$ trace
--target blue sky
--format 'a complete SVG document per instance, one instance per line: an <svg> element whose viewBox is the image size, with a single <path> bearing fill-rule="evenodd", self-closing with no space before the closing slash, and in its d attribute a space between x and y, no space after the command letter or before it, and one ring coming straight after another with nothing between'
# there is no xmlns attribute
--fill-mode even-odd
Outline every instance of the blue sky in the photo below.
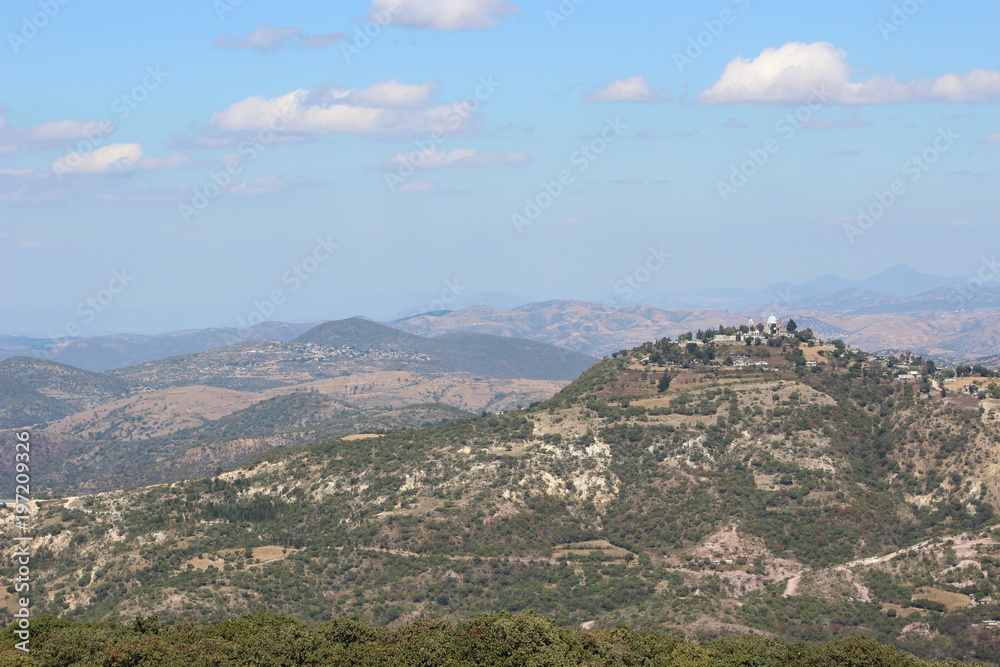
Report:
<svg viewBox="0 0 1000 667"><path fill-rule="evenodd" d="M0 5L5 52L0 61L0 239L3 333L91 335L116 330L155 332L197 326L233 326L249 318L300 321L364 314L378 319L463 302L487 291L534 299L579 298L630 305L668 293L732 286L759 288L780 280L801 282L829 272L860 279L899 263L936 275L971 276L999 245L995 198L1000 134L1000 52L994 42L1000 7L993 2L788 2L753 0L706 2L411 0L274 3L232 0L129 3L36 1Z"/></svg>

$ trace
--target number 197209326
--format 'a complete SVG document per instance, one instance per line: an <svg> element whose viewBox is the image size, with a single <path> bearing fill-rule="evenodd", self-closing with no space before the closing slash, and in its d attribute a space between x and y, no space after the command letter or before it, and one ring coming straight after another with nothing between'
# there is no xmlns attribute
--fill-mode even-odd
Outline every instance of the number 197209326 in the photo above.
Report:
<svg viewBox="0 0 1000 667"><path fill-rule="evenodd" d="M15 480L16 484L15 493L15 514L26 514L28 510L27 503L31 501L30 492L30 435L28 431L16 433L17 440L15 447Z"/></svg>

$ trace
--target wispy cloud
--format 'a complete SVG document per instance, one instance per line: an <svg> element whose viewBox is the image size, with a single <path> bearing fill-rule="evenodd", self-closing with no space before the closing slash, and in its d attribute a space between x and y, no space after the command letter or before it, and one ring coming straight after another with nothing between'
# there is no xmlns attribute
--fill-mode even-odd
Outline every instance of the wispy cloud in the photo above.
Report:
<svg viewBox="0 0 1000 667"><path fill-rule="evenodd" d="M301 28L294 26L274 26L266 22L261 22L257 28L242 36L234 36L230 34L225 34L218 36L213 44L217 47L238 50L250 49L263 53L272 53L287 47L303 48L319 50L328 47L343 39L344 35L340 33L326 33L311 35L304 33Z"/></svg>
<svg viewBox="0 0 1000 667"><path fill-rule="evenodd" d="M820 96L820 101L843 105L871 105L914 101L919 102L972 103L1000 101L1000 72L977 68L966 74L947 74L937 77L902 81L879 75L864 81L852 81L855 70L848 61L846 51L827 42L806 43L790 42L780 47L766 49L753 60L738 57L727 64L719 80L695 98L696 102L706 104L801 104Z"/></svg>
<svg viewBox="0 0 1000 667"><path fill-rule="evenodd" d="M271 132L279 136L314 136L340 134L373 135L387 139L403 139L434 132L442 132L452 136L471 136L479 130L479 121L474 108L466 100L434 105L435 82L405 84L392 79L378 82L364 89L348 88L327 83L312 89L298 89L276 97L253 96L235 103L213 114L209 123L211 131L204 139L215 147L226 146L225 137L232 139L250 132Z"/></svg>
<svg viewBox="0 0 1000 667"><path fill-rule="evenodd" d="M664 91L653 91L642 75L630 77L616 80L598 88L584 96L584 101L590 103L613 102L619 101L634 102L664 102L670 100L670 96Z"/></svg>
<svg viewBox="0 0 1000 667"><path fill-rule="evenodd" d="M532 159L530 154L522 152L517 152L506 154L493 153L481 154L472 149L464 148L447 151L440 151L435 148L430 150L398 153L381 163L380 168L387 170L393 170L405 166L409 166L415 169L468 168L489 167L528 162Z"/></svg>
<svg viewBox="0 0 1000 667"><path fill-rule="evenodd" d="M187 155L176 153L162 157L147 157L139 143L114 143L83 154L74 153L52 162L52 172L60 175L69 173L90 174L118 174L136 171L147 171L183 168L187 163Z"/></svg>
<svg viewBox="0 0 1000 667"><path fill-rule="evenodd" d="M503 0L372 0L369 11L372 16L390 16L391 24L396 25L438 30L463 30L495 27L504 19L519 12L519 5Z"/></svg>
<svg viewBox="0 0 1000 667"><path fill-rule="evenodd" d="M80 141L92 137L102 137L115 131L115 125L107 120L80 121L70 120L60 120L43 123L29 129L16 128L7 130L4 117L0 117L0 155L17 152L61 148L68 142Z"/></svg>

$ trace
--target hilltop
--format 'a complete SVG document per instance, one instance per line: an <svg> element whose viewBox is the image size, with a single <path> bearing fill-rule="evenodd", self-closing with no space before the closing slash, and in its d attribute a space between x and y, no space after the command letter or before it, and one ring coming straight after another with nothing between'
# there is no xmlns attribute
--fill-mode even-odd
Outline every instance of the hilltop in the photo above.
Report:
<svg viewBox="0 0 1000 667"><path fill-rule="evenodd" d="M83 370L64 364L28 357L16 357L0 361L0 395L3 399L0 409L0 428L32 425L56 420L78 411L120 398L128 393L129 387L126 382L98 373Z"/></svg>
<svg viewBox="0 0 1000 667"><path fill-rule="evenodd" d="M361 347L386 353L394 352L424 355L433 361L436 371L463 372L497 378L524 378L558 380L571 380L597 360L593 357L561 348L558 354L553 354L553 345L530 340L496 335L466 332L426 337L412 334L362 318L349 319L321 324L299 336L294 342L334 347Z"/></svg>
<svg viewBox="0 0 1000 667"><path fill-rule="evenodd" d="M992 384L989 377L945 383L948 373L913 355L877 358L835 341L821 343L807 330L775 335L734 328L644 343L597 363L551 399L536 406L365 439L338 439L265 453L240 469L212 478L62 500L37 509L39 610L83 620L155 612L163 618L211 621L261 607L319 622L341 613L395 626L425 615L459 621L488 611L536 609L564 623L594 622L601 629L625 623L716 636L753 632L815 640L862 632L925 655L1000 660L998 637L984 622L1000 617L992 600L1000 567L995 508L1000 501L997 402L958 391L966 383Z"/></svg>

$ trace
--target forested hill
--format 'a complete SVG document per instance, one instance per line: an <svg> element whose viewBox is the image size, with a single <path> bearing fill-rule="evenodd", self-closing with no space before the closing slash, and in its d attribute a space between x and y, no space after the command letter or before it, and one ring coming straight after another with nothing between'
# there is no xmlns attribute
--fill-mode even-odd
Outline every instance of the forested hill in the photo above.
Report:
<svg viewBox="0 0 1000 667"><path fill-rule="evenodd" d="M535 609L563 625L588 623L605 630L624 624L712 637L760 631L783 639L827 640L861 632L925 656L1000 661L1000 644L989 622L1000 617L992 598L1000 564L994 509L1000 499L996 400L963 393L963 386L992 380L968 377L949 383L944 373L917 357L874 358L838 343L821 344L807 332L739 341L665 339L616 354L592 367L555 397L534 407L361 440L332 439L303 448L280 448L220 477L63 500L39 508L33 565L39 610L78 620L155 613L166 621L217 622L260 607L320 623L341 614L395 627L429 616L460 623L487 612Z"/></svg>
<svg viewBox="0 0 1000 667"><path fill-rule="evenodd" d="M127 623L78 624L47 616L35 620L30 658L13 648L16 639L10 629L0 635L0 664L13 666L90 664L148 666L266 665L270 667L353 667L390 665L396 667L511 667L530 664L540 667L625 667L650 664L659 667L717 667L721 665L765 667L924 667L943 663L923 660L860 636L815 645L791 644L772 638L749 636L698 643L667 633L639 632L623 628L610 631L589 631L556 626L550 619L534 614L490 614L458 624L422 620L389 631L360 620L338 618L316 626L285 617L257 613L210 626L187 624L165 629L156 618L138 617Z"/></svg>

